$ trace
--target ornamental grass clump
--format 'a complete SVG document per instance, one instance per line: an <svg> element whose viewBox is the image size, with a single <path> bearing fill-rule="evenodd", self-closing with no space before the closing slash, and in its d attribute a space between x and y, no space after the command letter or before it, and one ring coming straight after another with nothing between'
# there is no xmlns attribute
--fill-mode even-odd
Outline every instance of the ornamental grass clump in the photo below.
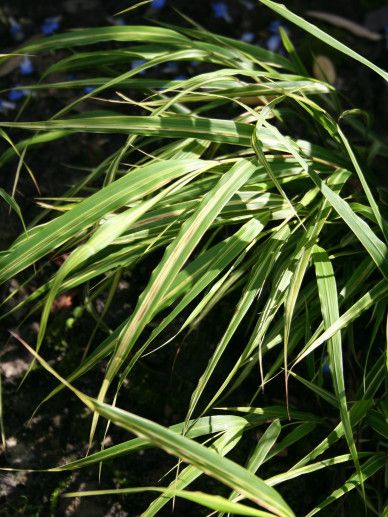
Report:
<svg viewBox="0 0 388 517"><path fill-rule="evenodd" d="M41 319L35 344L23 342L23 324L17 337L32 352L35 366L48 370L60 383L44 398L45 403L63 389L70 389L91 412L89 447L102 437L109 421L138 436L50 470L68 472L156 446L186 463L157 486L116 488L65 494L69 496L155 492L156 496L143 515L155 515L174 497L182 498L224 514L293 516L295 510L312 516L352 491L372 514L383 513L383 472L386 459L383 442L387 434L386 373L386 313L388 289L387 226L370 174L376 155L387 156L387 146L366 130L357 110L338 112L339 101L334 86L310 77L285 31L280 29L285 56L197 28L120 26L72 31L37 40L20 49L26 55L71 50L48 68L39 84L29 87L29 93L50 90L85 91L44 121L1 122L2 134L11 145L0 158L3 170L15 156L22 168L35 148L41 153L56 139L74 139L78 133L100 133L110 137L115 149L59 199L42 204L41 213L0 256L0 279L2 284L20 274L25 288L35 285L21 301L7 306L18 291L3 301L7 317L24 308ZM159 353L183 337L195 364L197 347L192 329L217 321L224 306L230 307L217 343L207 343L204 365L198 376L193 368L192 391L183 422L168 427L116 407L116 398L126 383L145 356ZM63 294L84 286L84 305L94 316L97 332L76 344L83 361L61 375L44 360L55 301ZM287 484L321 470L328 475L345 465L346 476L326 492L318 490L313 507L296 510ZM119 283L148 263L144 289L115 329L107 324ZM279 14L387 79L387 73L280 5L268 0L261 1ZM191 77L169 80L159 75L160 66L175 62L191 69ZM200 475L211 476L226 486L217 493L189 489ZM78 388L79 379L103 368L104 376L87 394ZM304 442L310 446L293 465L282 458L290 447L302 451ZM243 452L245 439L253 428L261 435L252 450ZM66 257L53 275L49 257ZM106 301L101 313L89 310L101 296ZM14 199L4 192L5 199L22 215ZM59 82L50 77L77 76ZM347 134L359 135L355 146ZM224 359L232 353L233 362Z"/></svg>

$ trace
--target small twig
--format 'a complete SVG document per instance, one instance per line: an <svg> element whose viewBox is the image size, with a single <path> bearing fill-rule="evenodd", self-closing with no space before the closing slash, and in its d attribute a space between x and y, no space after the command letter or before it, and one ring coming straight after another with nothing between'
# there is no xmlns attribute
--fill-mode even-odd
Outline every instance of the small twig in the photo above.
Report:
<svg viewBox="0 0 388 517"><path fill-rule="evenodd" d="M307 11L305 15L322 20L338 27L343 28L351 32L357 36L368 39L374 41L378 41L383 39L383 35L379 33L371 31L362 25L347 19L335 14L318 11Z"/></svg>

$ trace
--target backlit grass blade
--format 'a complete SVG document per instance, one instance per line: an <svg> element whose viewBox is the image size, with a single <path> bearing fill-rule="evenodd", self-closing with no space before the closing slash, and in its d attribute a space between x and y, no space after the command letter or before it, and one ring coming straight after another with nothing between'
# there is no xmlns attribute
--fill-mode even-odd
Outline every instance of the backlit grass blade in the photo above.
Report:
<svg viewBox="0 0 388 517"><path fill-rule="evenodd" d="M294 517L293 512L277 491L268 486L265 482L236 463L220 455L216 452L184 436L179 435L161 425L139 416L101 402L86 395L71 385L63 378L34 350L16 334L12 333L44 368L76 395L86 407L102 416L106 419L146 440L152 444L181 459L197 467L202 471L237 491L258 505L263 507L279 517ZM263 414L263 412L256 412L256 414Z"/></svg>
<svg viewBox="0 0 388 517"><path fill-rule="evenodd" d="M265 460L269 452L275 443L281 431L281 425L279 420L275 419L268 427L260 438L256 446L252 452L249 458L246 466L247 470L251 472L256 473L262 464ZM228 499L233 500L239 495L234 491Z"/></svg>
<svg viewBox="0 0 388 517"><path fill-rule="evenodd" d="M185 118L174 116L164 117L150 116L146 117L115 115L117 116L93 117L86 116L82 119L71 119L63 120L57 119L48 121L23 123L13 122L2 122L1 127L12 127L30 130L68 130L80 132L119 133L151 136L156 135L166 138L202 138L217 142L249 146L252 129L251 126L233 121L202 118Z"/></svg>
<svg viewBox="0 0 388 517"><path fill-rule="evenodd" d="M109 77L101 77L96 77L85 79L77 79L70 81L48 82L29 86L29 90L65 89L83 88L87 86L97 87L107 85L110 79ZM166 79L146 79L131 78L119 82L120 86L133 90L138 90L142 91L149 90L151 94L153 89L164 89L174 87L180 83L179 81ZM21 87L17 87L16 89L21 89Z"/></svg>
<svg viewBox="0 0 388 517"><path fill-rule="evenodd" d="M327 450L340 439L345 436L343 423L340 422L327 437L323 440L311 451L293 466L292 469L301 467L309 463L325 452ZM359 400L349 409L349 416L352 427L355 427L362 419L366 417L368 411L372 404L372 400Z"/></svg>
<svg viewBox="0 0 388 517"><path fill-rule="evenodd" d="M175 278L214 219L233 195L250 177L256 169L255 163L247 160L240 160L228 172L224 174L214 188L206 195L193 215L183 224L177 237L167 249L162 260L154 271L148 285L139 298L136 308L129 322L121 332L115 352L108 366L104 380L99 393L98 400L103 400L113 379L120 369L144 328L152 318L166 293L172 284ZM97 421L94 417L91 432L92 437Z"/></svg>
<svg viewBox="0 0 388 517"><path fill-rule="evenodd" d="M375 410L370 410L368 415L367 420L370 426L380 435L385 439L383 440L388 440L388 413L387 409L388 409L386 401L382 401L380 404L379 411Z"/></svg>
<svg viewBox="0 0 388 517"><path fill-rule="evenodd" d="M0 121L0 130L6 149L0 157L4 178L16 168L16 187L21 164L40 163L40 153L55 153L63 138L63 150L90 142L96 153L77 162L58 163L58 172L71 168L71 184L60 195L37 199L26 232L22 232L9 248L0 252L0 282L5 283L0 319L9 326L20 325L20 335L29 335L29 322L39 320L38 349L45 335L50 355L66 373L66 381L33 350L31 355L60 382L45 401L67 386L92 413L89 447L93 447L98 418L108 425L118 424L137 437L48 470L68 477L77 470L118 459L114 470L153 446L178 458L177 470L166 472L166 487L142 487L89 491L78 495L129 494L155 491L156 497L144 514L166 513L166 503L176 496L221 513L292 516L292 510L272 486L279 485L290 502L295 500L293 488L310 473L323 478L321 499L312 491L310 500L297 499L298 513L317 512L329 503L326 481L341 471L357 471L343 487L331 494L334 502L355 485L369 508L377 514L384 506L377 491L383 487L382 476L372 476L386 432L387 407L383 399L387 364L384 328L388 296L387 230L382 186L369 184L369 170L379 171L388 149L380 137L350 117L353 133L347 138L339 126L342 117L356 111L342 111L335 87L309 77L286 32L279 29L287 56L207 31L186 17L190 28L129 26L83 29L29 41L21 49L22 55L51 54L47 69L15 121ZM169 403L175 410L164 426L116 407L119 394L142 404L144 389L150 394L169 378L169 371L182 380ZM386 79L388 74L273 0L262 0L264 4L337 49L359 60ZM50 94L56 95L50 119L34 122L31 110ZM59 295L70 295L72 307L52 316L49 310ZM283 373L291 380L290 409L277 395L284 392ZM345 514L362 500L356 492L344 501ZM18 64L1 55L0 76ZM80 378L97 401L69 384ZM201 493L186 490L197 483L205 487ZM157 400L164 404L168 389L164 386ZM64 346L60 357L56 353L58 336ZM334 389L332 389L325 362L329 361ZM216 400L226 415L214 414ZM176 68L188 78L173 79ZM105 370L102 384L92 382ZM20 336L10 333L30 350ZM104 403L111 390L113 402ZM96 88L85 95L85 86ZM66 75L76 73L74 82Z"/></svg>
<svg viewBox="0 0 388 517"><path fill-rule="evenodd" d="M152 332L150 336L142 347L136 352L126 370L125 378L132 367L143 354L149 346L166 327L176 319L179 314L215 280L238 255L255 240L268 221L268 215L264 214L261 218L253 219L244 225L235 234L208 250L190 263L186 269L180 272L173 285L170 289L161 308L162 310L164 305L169 306L176 300L180 293L186 292L179 302L171 311L158 325ZM188 321L193 317L193 312L179 331L180 332L188 325ZM202 305L206 297L201 300Z"/></svg>
<svg viewBox="0 0 388 517"><path fill-rule="evenodd" d="M284 47L288 54L290 59L294 65L295 69L303 76L307 76L309 75L295 48L292 42L289 37L287 32L284 28L280 26L279 31L282 41Z"/></svg>
<svg viewBox="0 0 388 517"><path fill-rule="evenodd" d="M163 309L166 302L171 303L183 292L187 291L186 295L174 310L170 314L175 314L178 309L185 306L185 301L190 301L198 288L210 277L214 276L214 267L219 267L219 262L225 254L221 251L221 243L193 261L183 270L179 274L161 303L160 309ZM274 234L273 238L262 250L262 255L268 257L262 263L258 260L257 267L252 273L254 279L256 277L255 270L259 270L261 277L258 289L251 289L247 284L247 302L249 307L256 295L262 280L270 271L280 254L281 247L289 234L289 228L285 227ZM126 320L99 346L95 350L67 379L70 383L97 365L99 361L111 353L124 327L130 320ZM148 346L169 323L171 319L169 315L154 329L147 341L135 355L131 363L135 363L138 358ZM232 320L224 338L230 340L230 332L242 318L244 312L238 311ZM208 367L213 368L217 361L217 355L222 350L224 339L211 359ZM64 387L60 385L45 398L43 403L60 391ZM251 226L261 227L261 223L252 222L246 224L246 231L251 231ZM245 230L243 226L238 233L240 240L244 241ZM216 252L218 260L208 262L206 255L212 256ZM229 246L229 255L234 250L228 238L224 244ZM202 277L202 265L210 273ZM207 407L209 409L218 395L215 395ZM197 276L192 276L197 269L201 279L197 279ZM198 391L202 391L202 383L199 383ZM206 257L203 265L201 262ZM192 284L196 286L191 288Z"/></svg>
<svg viewBox="0 0 388 517"><path fill-rule="evenodd" d="M388 248L376 235L367 223L358 216L355 213L350 207L348 203L337 194L318 176L316 172L310 169L309 174L313 181L320 189L322 193L334 209L342 218L357 237L375 262L386 279L388 280Z"/></svg>
<svg viewBox="0 0 388 517"><path fill-rule="evenodd" d="M250 307L263 288L265 280L280 253L280 249L290 232L289 228L286 226L275 233L267 245L262 248L260 255L264 257L260 262L258 255L252 270L232 318L222 338L211 357L207 366L192 394L187 419L192 415L201 396L212 374L229 343ZM207 406L207 410L214 401L215 396Z"/></svg>
<svg viewBox="0 0 388 517"><path fill-rule="evenodd" d="M292 65L288 59L278 53L272 52L259 46L251 44L221 35L215 35L209 31L193 29L180 28L180 32L190 39L194 38L198 38L206 42L206 47L211 51L215 48L220 50L227 57L235 57L233 58L240 61L245 60L251 69L253 62L266 70L275 70L271 67L281 67L287 70L293 70ZM204 42L201 46L205 46Z"/></svg>
<svg viewBox="0 0 388 517"><path fill-rule="evenodd" d="M361 398L367 400L373 398L380 387L384 383L386 375L386 370L385 357L379 357L367 370L364 374L363 382L358 391L357 392L357 398Z"/></svg>
<svg viewBox="0 0 388 517"><path fill-rule="evenodd" d="M227 431L234 428L243 428L255 424L255 419L251 419L233 415L213 415L215 416L204 417L191 421L188 425L184 422L170 426L169 429L174 432L180 434L187 428L185 436L189 438L195 438ZM105 461L114 459L125 455L134 453L152 447L152 444L147 440L140 438L134 438L134 439L126 441L89 455L77 460L53 468L48 470L55 471L61 471L74 470ZM258 418L257 423L262 422Z"/></svg>
<svg viewBox="0 0 388 517"><path fill-rule="evenodd" d="M95 116L85 115L80 117L61 120L55 119L38 122L1 122L0 127L18 128L35 131L42 130L101 133L118 133L151 136L158 136L166 138L189 138L202 139L214 142L239 145L247 147L251 145L251 139L254 128L249 124L226 119L220 119L201 117L185 117L172 115L167 117L151 116L146 117L138 116L112 115ZM296 141L307 156L313 154L319 159L326 160L332 163L343 163L339 156L331 151L309 142ZM278 138L273 136L273 131L261 127L260 134L260 140L264 147L288 152L288 148Z"/></svg>
<svg viewBox="0 0 388 517"><path fill-rule="evenodd" d="M257 407L249 406L227 407L220 407L216 409L226 411L232 411L245 414L254 415L261 415L265 416L269 419L289 419L289 415L285 406L277 405L275 406ZM320 423L321 419L311 413L305 412L306 411L293 410L291 414L292 418L296 420L315 422Z"/></svg>
<svg viewBox="0 0 388 517"><path fill-rule="evenodd" d="M328 498L327 498L321 503L306 515L306 517L311 517L319 512L327 506L360 485L360 477L358 472L349 477L347 481L339 488L333 491ZM360 468L363 483L365 481L371 476L383 468L386 463L386 457L381 454L375 454L374 456L363 463Z"/></svg>
<svg viewBox="0 0 388 517"><path fill-rule="evenodd" d="M263 309L259 315L256 325L247 344L221 385L213 396L206 408L207 411L223 393L224 394L231 381L245 361L256 351L258 351L260 376L263 384L264 376L262 365L262 346L265 334L270 326L277 313L280 309L285 299L287 290L292 274L291 269L286 267L276 271L272 287ZM280 259L280 249L279 248L269 264L273 267ZM286 260L290 265L293 261L288 256Z"/></svg>
<svg viewBox="0 0 388 517"><path fill-rule="evenodd" d="M113 41L126 42L130 41L137 42L153 42L157 43L161 40L166 44L189 45L190 41L184 36L172 30L160 27L140 26L113 26L96 28L80 29L69 32L51 36L47 38L43 38L27 45L19 49L22 54L46 51L62 48L99 44L105 41Z"/></svg>
<svg viewBox="0 0 388 517"><path fill-rule="evenodd" d="M194 481L203 473L196 467L190 465L185 467L169 485L171 492L166 491L165 493L152 502L148 508L142 513L143 517L151 517L157 514L174 496L174 491L183 489L190 485ZM223 433L223 435L214 441L209 447L217 452L221 456L226 456L226 454L235 448L243 436L244 426L240 425Z"/></svg>
<svg viewBox="0 0 388 517"><path fill-rule="evenodd" d="M328 340L327 347L331 374L335 394L338 401L340 413L345 435L356 469L360 476L360 483L362 483L358 454L353 435L353 430L347 405L344 376L344 371L342 354L342 344L340 330ZM313 260L316 272L318 291L323 319L324 325L327 328L335 321L339 318L338 297L334 272L331 262L325 250L314 244L313 251Z"/></svg>
<svg viewBox="0 0 388 517"><path fill-rule="evenodd" d="M8 194L3 188L0 188L0 197L2 197L5 202L9 205L9 207L13 209L19 218L22 224L24 231L27 231L20 207L13 197Z"/></svg>
<svg viewBox="0 0 388 517"><path fill-rule="evenodd" d="M156 163L140 168L121 178L87 198L72 209L41 227L30 236L16 243L9 250L6 256L0 258L0 284L32 264L50 251L56 249L59 245L97 221L106 214L141 196L154 191L165 184L170 180L206 166L206 162L187 160L189 161L171 161L163 163Z"/></svg>
<svg viewBox="0 0 388 517"><path fill-rule="evenodd" d="M234 503L229 501L221 496L213 495L197 491L188 491L169 488L151 487L134 488L105 490L100 490L76 492L69 492L64 495L71 498L78 497L113 495L119 495L148 492L160 492L171 497L179 497L216 511L223 512L227 512L234 515L240 515L252 517L269 517L274 514L246 506L240 503ZM153 515L145 513L144 515Z"/></svg>
<svg viewBox="0 0 388 517"><path fill-rule="evenodd" d="M262 222L252 220L245 225L233 236L211 248L194 260L184 269L178 275L161 303L161 310L167 304L172 304L182 293L187 293L178 305L153 331L145 344L135 356L134 361L172 320L171 315L179 314L180 310L186 306L193 298L197 290L205 288L209 280L214 279L217 275L229 262L240 251L253 239L262 228ZM68 378L70 383L97 365L99 361L111 353L122 329L130 320L126 320L119 327L112 332L100 346L96 348ZM60 385L45 398L43 403L60 391L64 387Z"/></svg>
<svg viewBox="0 0 388 517"><path fill-rule="evenodd" d="M342 140L347 151L350 157L357 174L365 193L368 200L376 221L385 237L386 241L388 240L388 229L387 222L382 216L379 208L367 183L361 168L359 164L352 148L348 140L338 125L337 130L339 135Z"/></svg>
<svg viewBox="0 0 388 517"><path fill-rule="evenodd" d="M259 368L262 388L264 385L263 352L262 347L265 335L278 312L287 299L289 290L294 274L295 265L299 259L299 249L296 249L291 256L286 257L283 263L276 272L275 278L270 292L263 309L258 318L255 326L248 343L242 355L241 360L246 360L253 352L257 350L259 359ZM286 362L287 358L283 354L283 361ZM280 256L279 261L283 258Z"/></svg>
<svg viewBox="0 0 388 517"><path fill-rule="evenodd" d="M148 211L152 207L168 195L173 190L178 188L182 183L182 178L163 190L155 196L118 214L111 217L98 228L88 240L87 242L77 247L69 256L56 274L45 303L41 318L37 341L37 352L42 342L45 332L50 311L59 289L65 279L71 272L100 251L105 248L126 231ZM183 181L187 182L193 179L193 173L184 176Z"/></svg>
<svg viewBox="0 0 388 517"><path fill-rule="evenodd" d="M338 403L336 399L332 394L315 383L311 382L292 371L290 371L289 374L300 382L309 389L315 393L318 397L332 405L333 407L338 408Z"/></svg>
<svg viewBox="0 0 388 517"><path fill-rule="evenodd" d="M165 109L178 101L186 103L201 103L208 101L219 99L225 102L231 99L236 99L242 102L246 101L254 103L256 98L259 96L287 95L287 92L294 92L297 90L307 94L322 94L329 91L319 83L316 84L309 81L291 81L263 82L258 85L247 84L224 88L215 84L220 74L209 73L196 77L195 80L188 79L180 82L172 82L171 85L166 87L165 94L178 89L177 95L170 99L168 104L163 98L148 101L143 104L149 107L154 106L161 106ZM235 70L231 71L226 69L221 72L228 75L246 75L246 71L242 70ZM123 81L121 86L129 88L130 85ZM212 87L214 84L214 93L212 93ZM110 88L110 82L106 85Z"/></svg>
<svg viewBox="0 0 388 517"><path fill-rule="evenodd" d="M171 313L177 314L220 274L248 245L252 244L265 227L269 220L269 214L265 213L261 216L250 220L241 227L236 233L210 248L193 260L177 277L170 291L167 295L164 304L169 305L181 293L185 292L186 294L179 304ZM161 327L167 326L162 321ZM167 320L172 321L169 315Z"/></svg>
<svg viewBox="0 0 388 517"><path fill-rule="evenodd" d="M388 73L353 50L314 25L308 22L304 19L290 11L285 5L276 3L271 0L258 0L262 3L274 11L299 27L330 46L370 68L382 77L386 81L388 81Z"/></svg>
<svg viewBox="0 0 388 517"><path fill-rule="evenodd" d="M166 138L192 138L227 144L233 144L247 147L251 147L251 139L254 128L249 124L226 119L219 119L203 117L185 117L173 115L169 116L149 116L145 117L139 116L113 115L95 116L85 115L81 117L64 119L52 119L48 121L34 122L1 122L0 127L15 128L36 131L43 130L100 133L119 133L161 137ZM278 138L274 138L273 132L265 128L260 129L260 140L264 147L288 152L287 148ZM309 154L314 152L318 158L337 162L338 158L333 152L308 143L303 151ZM298 144L302 146L304 142L298 141Z"/></svg>
<svg viewBox="0 0 388 517"><path fill-rule="evenodd" d="M304 440L306 436L310 434L315 429L318 424L318 422L307 421L298 425L289 432L284 438L280 439L278 443L274 445L268 453L266 457L262 462L265 463L272 459L272 458L294 446L298 442Z"/></svg>
<svg viewBox="0 0 388 517"><path fill-rule="evenodd" d="M174 59L179 60L186 59L188 60L197 58L198 56L203 57L202 52L192 49L179 50L175 52L168 52L154 58L141 64L130 70L112 78L106 83L99 86L93 91L89 93L86 93L79 98L68 104L53 116L53 118L57 118L70 111L81 102L86 100L92 96L96 95L108 88L118 85L123 81L149 69ZM135 102L134 105L145 106L140 103Z"/></svg>
<svg viewBox="0 0 388 517"><path fill-rule="evenodd" d="M284 357L283 362L284 366L286 393L286 399L288 404L288 352L291 329L291 325L297 301L304 277L305 276L314 246L324 226L330 211L328 203L323 202L321 208L315 221L308 228L301 242L302 246L296 258L293 273L285 302L284 327Z"/></svg>
<svg viewBox="0 0 388 517"><path fill-rule="evenodd" d="M365 311L369 309L380 300L387 298L388 294L388 285L385 279L378 283L369 291L358 300L343 314L335 321L318 337L313 337L298 355L294 362L294 366L303 360L303 359L335 334L335 333L344 328L361 315Z"/></svg>
<svg viewBox="0 0 388 517"><path fill-rule="evenodd" d="M214 451L185 437L172 432L160 425L133 414L126 412L93 399L89 399L89 407L107 419L141 437L146 438L152 443L183 460L188 462L237 491L249 499L276 515L287 517L294 514L278 493L269 487L256 476L231 460L222 457Z"/></svg>
<svg viewBox="0 0 388 517"><path fill-rule="evenodd" d="M315 463L279 474L265 480L272 486L274 486L299 477L308 474L336 465L351 461L352 461L352 457L350 453L342 455L327 459L325 459ZM372 453L360 453L360 457L370 456Z"/></svg>

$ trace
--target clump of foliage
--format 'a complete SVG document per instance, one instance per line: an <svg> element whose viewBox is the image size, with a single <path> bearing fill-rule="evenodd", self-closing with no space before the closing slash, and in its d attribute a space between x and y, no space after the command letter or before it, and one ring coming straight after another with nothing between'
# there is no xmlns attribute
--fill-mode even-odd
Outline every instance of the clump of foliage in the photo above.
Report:
<svg viewBox="0 0 388 517"><path fill-rule="evenodd" d="M291 481L321 470L330 472L345 463L349 477L305 511L310 517L354 490L372 514L383 513L383 473L386 457L382 441L387 432L385 323L388 291L387 226L369 177L375 156L387 154L387 148L365 129L356 111L340 113L335 87L309 77L285 31L281 31L286 57L197 28L118 26L67 32L30 43L20 51L31 54L69 48L73 52L51 66L33 90L93 88L46 121L0 123L3 128L32 131L33 136L12 144L1 158L1 165L18 155L22 166L30 149L79 133L125 134L126 141L51 207L47 205L40 215L0 257L0 279L3 283L23 272L26 286L45 271L48 255L69 255L55 274L10 311L28 306L41 313L37 346L30 348L35 360L61 382L45 401L67 386L92 412L90 444L109 421L138 436L53 470L72 470L155 446L186 462L168 486L116 489L80 493L76 495L154 491L160 493L143 515L154 515L174 497L181 497L217 511L243 515L294 515L283 489ZM144 356L170 344L165 331L173 327L174 340L203 321L212 321L222 300L234 300L230 318L216 347L208 346L207 364L195 382L185 421L169 428L109 404ZM105 293L107 302L95 325L107 333L104 342L78 343L84 354L81 365L62 378L43 358L51 307L58 296L84 284L87 288L89 305ZM112 332L103 325L120 280L150 256L160 257L132 311ZM360 61L387 79L385 72L276 3L261 2L334 47ZM187 79L159 79L157 66L171 61L198 63L200 72ZM218 495L187 489L202 474L213 477L231 489ZM252 428L263 434L242 465L226 456L239 448ZM307 439L316 444L294 464L283 469L278 455ZM93 397L77 390L77 379L106 364L102 385L92 387ZM83 72L85 78L52 83L51 74ZM268 406L263 395L274 387L284 400ZM342 125L348 122L363 143L353 146ZM224 368L224 358L232 349L239 354L230 370ZM93 111L85 101L98 97L105 111ZM291 395L296 388L301 399L312 400L310 412ZM93 45L119 41L119 47L94 50ZM265 463L276 473L265 479L259 477ZM243 386L256 387L240 398ZM326 436L316 441L316 429Z"/></svg>

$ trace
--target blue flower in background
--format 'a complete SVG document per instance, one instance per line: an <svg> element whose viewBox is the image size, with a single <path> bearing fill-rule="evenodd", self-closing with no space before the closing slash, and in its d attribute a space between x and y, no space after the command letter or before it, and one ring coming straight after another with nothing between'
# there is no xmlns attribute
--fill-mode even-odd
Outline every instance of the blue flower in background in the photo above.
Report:
<svg viewBox="0 0 388 517"><path fill-rule="evenodd" d="M176 75L178 76L174 77L174 80L178 81L182 81L187 79L187 76L186 76L182 74L180 75Z"/></svg>
<svg viewBox="0 0 388 517"><path fill-rule="evenodd" d="M274 20L269 24L268 31L273 34L266 40L266 45L267 49L273 52L280 52L282 49L282 42L281 37L279 32L280 26L287 31L287 26L278 20Z"/></svg>
<svg viewBox="0 0 388 517"><path fill-rule="evenodd" d="M279 20L274 20L269 24L268 31L274 33L278 33L280 27L284 27L284 23L283 25Z"/></svg>
<svg viewBox="0 0 388 517"><path fill-rule="evenodd" d="M282 43L281 38L279 34L275 34L271 36L266 40L266 45L267 49L273 52L277 52L281 49Z"/></svg>
<svg viewBox="0 0 388 517"><path fill-rule="evenodd" d="M133 62L132 60L132 64L131 68L134 69L141 66L145 64L147 62L144 60L134 60ZM145 72L144 70L139 72L139 75L143 75Z"/></svg>
<svg viewBox="0 0 388 517"><path fill-rule="evenodd" d="M329 357L325 356L322 365L322 372L324 376L329 376L331 373L330 367L329 363L328 358Z"/></svg>
<svg viewBox="0 0 388 517"><path fill-rule="evenodd" d="M44 20L41 26L41 32L46 35L50 35L59 30L60 26L61 15L56 17L49 17Z"/></svg>
<svg viewBox="0 0 388 517"><path fill-rule="evenodd" d="M24 56L19 66L20 71L21 75L30 75L34 72L34 68L31 60L28 56Z"/></svg>
<svg viewBox="0 0 388 517"><path fill-rule="evenodd" d="M168 62L164 68L163 71L166 73L177 73L178 71L178 64L175 62Z"/></svg>
<svg viewBox="0 0 388 517"><path fill-rule="evenodd" d="M93 93L91 92L95 91L96 88L87 86L83 88L83 92L86 94Z"/></svg>
<svg viewBox="0 0 388 517"><path fill-rule="evenodd" d="M10 17L9 19L10 27L10 33L14 40L18 42L23 40L25 36L23 32L21 24L18 23L14 18Z"/></svg>
<svg viewBox="0 0 388 517"><path fill-rule="evenodd" d="M13 89L9 92L8 96L8 100L12 102L16 102L22 99L27 95L28 95L28 91L27 90L17 89Z"/></svg>
<svg viewBox="0 0 388 517"><path fill-rule="evenodd" d="M165 6L166 2L166 0L152 0L150 7L157 10L161 9Z"/></svg>
<svg viewBox="0 0 388 517"><path fill-rule="evenodd" d="M244 32L240 38L241 41L249 43L253 42L255 38L255 34L253 32L247 31L248 32Z"/></svg>
<svg viewBox="0 0 388 517"><path fill-rule="evenodd" d="M216 18L223 19L227 22L230 23L232 22L232 19L229 13L228 6L224 1L216 1L218 2L213 2L211 5L213 12L213 14Z"/></svg>
<svg viewBox="0 0 388 517"><path fill-rule="evenodd" d="M12 102L10 102L0 99L0 111L1 113L5 113L9 110L13 110L16 109L16 104Z"/></svg>

